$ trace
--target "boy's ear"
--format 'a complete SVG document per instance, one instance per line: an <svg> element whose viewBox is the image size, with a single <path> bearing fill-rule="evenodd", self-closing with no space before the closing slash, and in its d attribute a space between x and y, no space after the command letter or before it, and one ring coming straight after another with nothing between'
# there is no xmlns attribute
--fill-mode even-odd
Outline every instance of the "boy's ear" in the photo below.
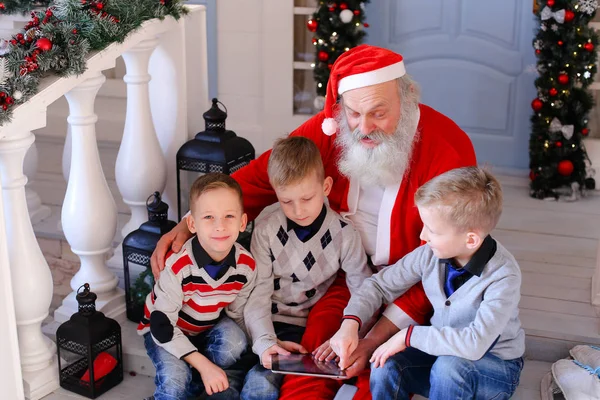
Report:
<svg viewBox="0 0 600 400"><path fill-rule="evenodd" d="M246 231L245 230L247 226L247 214L245 213L243 213L241 219L241 221L240 232Z"/></svg>
<svg viewBox="0 0 600 400"><path fill-rule="evenodd" d="M467 233L467 242L466 244L468 249L474 249L478 248L481 244L483 240L481 234L477 232L471 231Z"/></svg>
<svg viewBox="0 0 600 400"><path fill-rule="evenodd" d="M329 176L327 176L324 180L323 188L324 190L324 195L327 196L328 196L331 191L333 184L333 179Z"/></svg>
<svg viewBox="0 0 600 400"><path fill-rule="evenodd" d="M186 217L186 221L188 229L192 234L194 234L196 233L195 222L193 216L192 218L192 214L191 214Z"/></svg>

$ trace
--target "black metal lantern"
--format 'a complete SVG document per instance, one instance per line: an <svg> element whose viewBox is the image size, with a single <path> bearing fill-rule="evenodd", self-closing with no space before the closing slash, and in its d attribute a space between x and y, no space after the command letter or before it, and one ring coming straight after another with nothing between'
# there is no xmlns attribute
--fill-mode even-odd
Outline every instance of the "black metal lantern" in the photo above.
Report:
<svg viewBox="0 0 600 400"><path fill-rule="evenodd" d="M168 220L168 205L162 201L159 192L156 192L147 199L148 221L142 224L139 229L133 231L126 236L122 245L126 300L127 319L137 323L142 318L145 300L147 295L152 289L154 281L150 265L150 258L161 236L176 227L176 222Z"/></svg>
<svg viewBox="0 0 600 400"><path fill-rule="evenodd" d="M76 297L78 304L78 312L72 315L70 319L64 323L57 329L56 336L58 363L61 387L92 399L101 395L118 384L123 380L123 372L121 334L121 328L115 320L108 318L101 312L96 311L95 305L96 295L91 291L87 282L78 289Z"/></svg>
<svg viewBox="0 0 600 400"><path fill-rule="evenodd" d="M255 149L249 141L236 135L233 131L226 130L225 123L227 116L227 110L223 111L219 108L218 103L224 105L215 98L212 98L212 108L203 114L205 122L205 130L196 134L195 138L185 143L178 151L176 156L177 164L177 181L178 211L179 221L181 218L183 205L182 200L187 204L187 196L182 193L180 171L191 171L195 173L202 173L219 172L227 174L231 174L246 165L255 158ZM185 184L188 191L194 179L190 179ZM185 205L184 213L189 209L189 204Z"/></svg>

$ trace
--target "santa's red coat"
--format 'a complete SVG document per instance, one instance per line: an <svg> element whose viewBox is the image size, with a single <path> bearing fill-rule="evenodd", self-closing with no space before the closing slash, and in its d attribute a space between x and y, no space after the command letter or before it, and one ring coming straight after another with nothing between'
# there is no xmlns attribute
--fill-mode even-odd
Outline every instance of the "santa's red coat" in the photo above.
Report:
<svg viewBox="0 0 600 400"><path fill-rule="evenodd" d="M452 120L428 106L420 105L420 117L418 127L418 139L414 145L409 168L397 190L396 196L389 205L389 231L377 240L389 241L384 248L389 249L389 258L382 264L392 264L421 244L419 237L422 225L414 200L415 191L422 185L437 175L454 168L476 165L476 158L470 139ZM343 214L356 207L351 182L339 173L337 165L340 150L335 144L335 137L322 134L321 125L325 115L321 111L290 134L308 137L316 143L320 150L325 169L325 174L333 178L333 187L328 197L332 209ZM341 320L343 309L350 298L343 279L337 279L328 292L311 311L302 343L310 352L336 332L339 325L331 322ZM245 210L252 221L265 207L277 201L267 175L267 166L270 150L233 175L242 186ZM339 384L333 380L286 376L281 395L281 399L332 399ZM402 297L394 302L418 322L423 322L431 308L419 284ZM356 399L368 397L368 374L366 384L363 377L362 387Z"/></svg>

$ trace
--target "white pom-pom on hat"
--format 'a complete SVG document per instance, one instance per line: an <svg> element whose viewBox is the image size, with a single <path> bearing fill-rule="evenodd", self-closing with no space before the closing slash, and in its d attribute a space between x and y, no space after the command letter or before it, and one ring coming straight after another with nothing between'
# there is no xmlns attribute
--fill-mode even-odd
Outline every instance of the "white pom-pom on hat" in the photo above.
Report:
<svg viewBox="0 0 600 400"><path fill-rule="evenodd" d="M322 130L326 135L331 136L336 133L338 127L336 121L332 118L325 118L322 124Z"/></svg>

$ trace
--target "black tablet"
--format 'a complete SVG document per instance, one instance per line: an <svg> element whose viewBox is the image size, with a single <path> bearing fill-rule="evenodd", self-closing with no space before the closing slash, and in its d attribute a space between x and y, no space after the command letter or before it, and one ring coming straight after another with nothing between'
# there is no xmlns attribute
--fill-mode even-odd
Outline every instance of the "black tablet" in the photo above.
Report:
<svg viewBox="0 0 600 400"><path fill-rule="evenodd" d="M276 354L272 356L272 371L276 373L302 375L328 378L335 379L347 379L345 372L341 370L335 361L321 361L315 360L311 354L291 354L286 356Z"/></svg>

